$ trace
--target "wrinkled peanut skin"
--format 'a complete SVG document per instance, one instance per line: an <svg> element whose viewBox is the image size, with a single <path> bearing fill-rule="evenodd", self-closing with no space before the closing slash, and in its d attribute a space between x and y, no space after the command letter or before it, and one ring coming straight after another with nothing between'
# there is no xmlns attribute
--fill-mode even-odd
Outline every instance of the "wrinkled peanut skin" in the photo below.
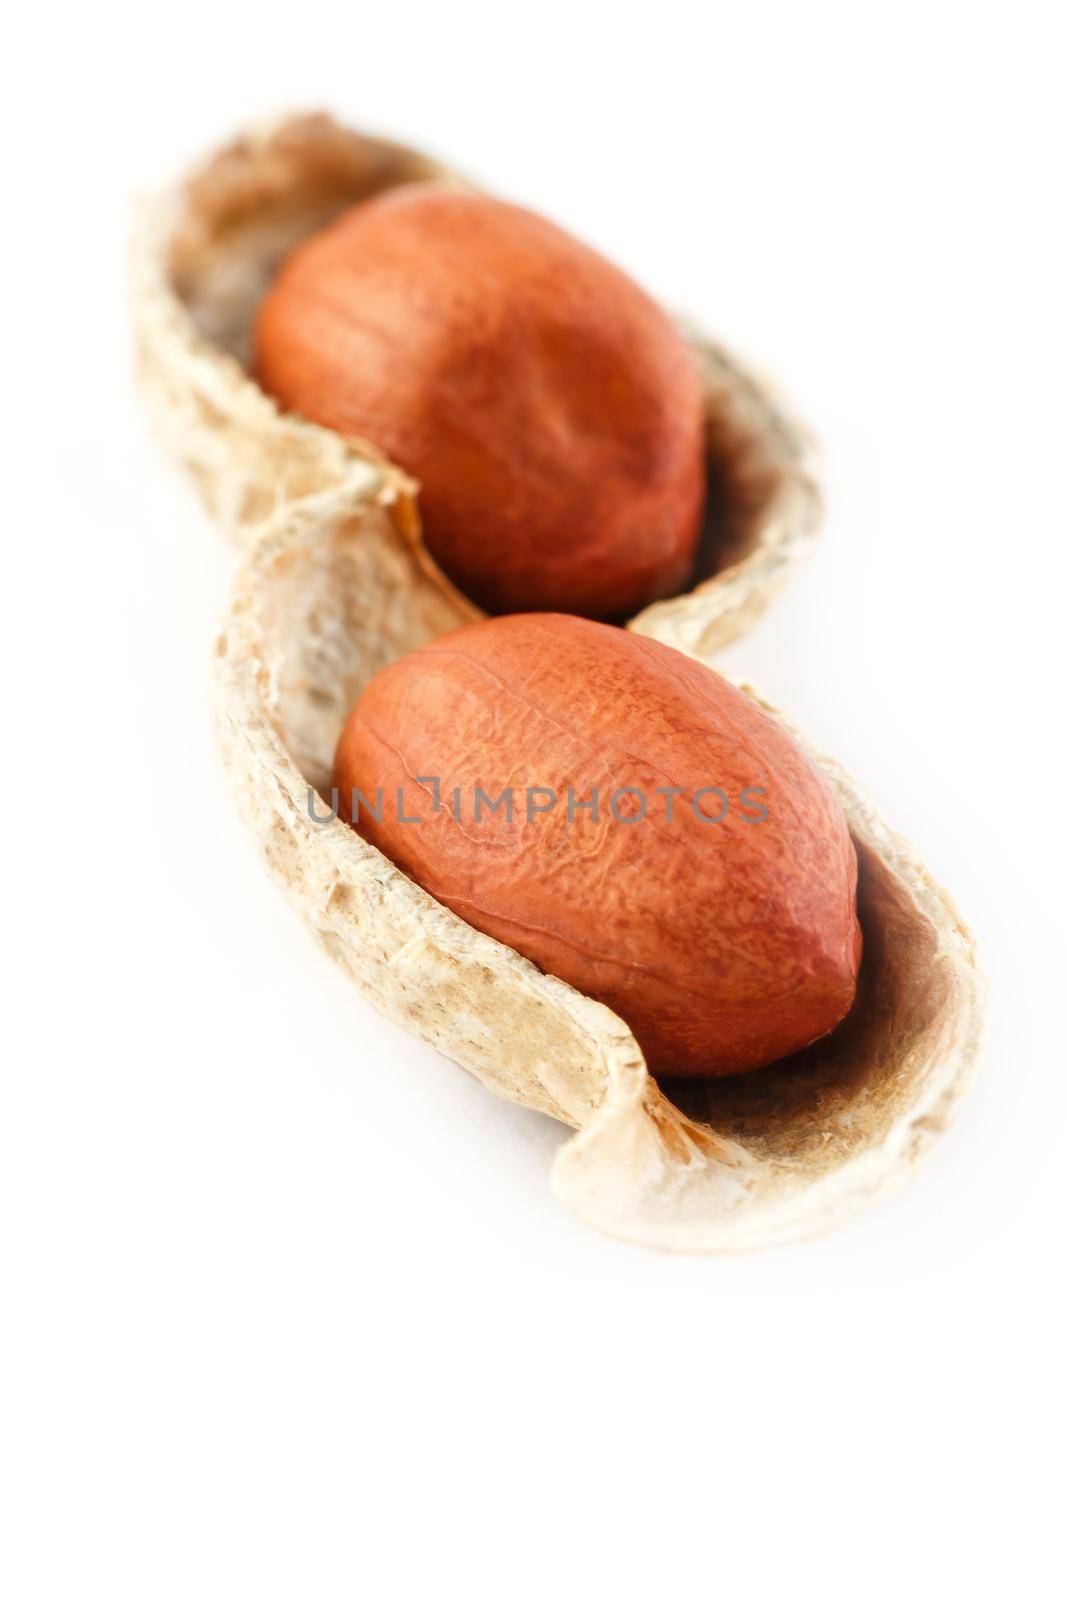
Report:
<svg viewBox="0 0 1067 1600"><path fill-rule="evenodd" d="M711 670L659 642L571 616L541 614L488 619L436 641L389 666L371 681L343 727L334 764L342 817L351 822L354 787L373 805L382 787L380 823L358 802L357 830L442 903L473 925L614 1010L630 1025L654 1073L705 1076L747 1071L788 1055L831 1031L853 1004L862 940L856 912L857 861L840 806L820 774L785 729ZM623 823L610 816L609 797L626 786L648 797L644 819ZM697 819L693 795L710 785L725 790L729 805L721 823ZM476 786L494 800L510 785L515 796L512 821L502 809L472 817ZM526 788L552 788L558 797L555 809L527 817ZM586 801L600 789L600 820L577 808L568 822L567 789ZM763 789L766 820L751 820L759 802L740 803L741 790ZM719 816L723 802L712 794L698 802L705 816ZM676 787L671 822L656 787ZM618 800L620 815L637 812L639 800ZM440 809L426 781L440 778ZM460 789L460 821L453 811L455 788Z"/></svg>
<svg viewBox="0 0 1067 1600"><path fill-rule="evenodd" d="M261 305L255 331L256 377L283 407L337 431L369 440L418 480L426 545L462 591L491 612L544 609L621 619L684 586L693 564L705 492L702 388L693 357L667 317L624 273L546 220L499 200L419 184L364 203L293 252Z"/></svg>

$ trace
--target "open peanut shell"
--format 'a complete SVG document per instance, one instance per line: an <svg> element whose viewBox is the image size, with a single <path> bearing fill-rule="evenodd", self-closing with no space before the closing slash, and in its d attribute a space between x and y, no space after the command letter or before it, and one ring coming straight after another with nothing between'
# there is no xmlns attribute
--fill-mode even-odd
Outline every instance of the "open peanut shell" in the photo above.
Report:
<svg viewBox="0 0 1067 1600"><path fill-rule="evenodd" d="M249 131L214 155L172 191L141 209L133 250L133 295L137 361L143 389L163 443L192 472L213 514L235 535L248 537L276 509L342 486L373 493L407 480L372 446L282 413L250 376L251 330L257 306L283 259L297 244L359 200L412 181L460 182L456 175L417 152L345 129L324 113L288 117ZM813 443L762 381L715 343L685 330L704 375L707 401L708 512L691 591L656 603L650 613L695 651L706 654L736 639L760 615L812 541L820 523L821 501ZM430 579L447 594L451 587L422 546L416 496L406 530Z"/></svg>
<svg viewBox="0 0 1067 1600"><path fill-rule="evenodd" d="M787 1061L741 1077L660 1086L651 1078L629 1028L613 1013L471 927L431 898L343 822L329 818L329 799L309 801L309 785L328 797L334 747L344 716L372 674L393 659L468 621L467 609L428 576L409 537L410 501L402 485L386 482L355 497L345 485L291 507L266 528L244 562L218 648L218 706L223 747L240 802L272 873L328 951L378 1009L435 1046L499 1094L576 1128L554 1161L553 1186L560 1201L582 1219L620 1238L684 1251L739 1248L802 1236L844 1218L908 1172L945 1126L978 1056L983 1032L983 988L972 940L945 892L835 762L815 756L845 808L860 861L859 902L865 945L858 1002L834 1035ZM631 625L685 650L692 643L683 615L656 607Z"/></svg>

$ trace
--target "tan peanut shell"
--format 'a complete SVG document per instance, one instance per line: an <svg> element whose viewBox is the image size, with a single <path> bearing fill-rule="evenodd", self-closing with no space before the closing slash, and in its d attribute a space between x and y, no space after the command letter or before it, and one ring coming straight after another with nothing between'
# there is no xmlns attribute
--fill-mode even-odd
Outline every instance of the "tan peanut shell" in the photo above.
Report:
<svg viewBox="0 0 1067 1600"><path fill-rule="evenodd" d="M348 130L323 113L287 117L249 131L209 159L174 190L142 208L133 248L134 323L139 374L160 438L194 475L213 514L237 536L250 536L278 507L342 487L372 494L410 483L372 446L281 413L248 373L254 311L282 260L294 246L360 199L411 181L460 182L450 171L414 151ZM688 649L705 655L737 638L760 615L812 542L820 523L821 501L813 443L765 385L720 346L686 329L702 371L706 393L709 511L695 588L645 611L651 632L666 626ZM409 493L406 531L429 578L448 596L452 589L422 546L416 500ZM465 615L480 615L468 602Z"/></svg>
<svg viewBox="0 0 1067 1600"><path fill-rule="evenodd" d="M555 1160L552 1182L559 1200L578 1217L619 1238L682 1251L733 1249L805 1236L845 1217L907 1173L944 1127L976 1061L983 1035L983 987L970 934L909 844L890 831L847 774L833 761L814 756L843 803L860 862L859 901L865 947L857 1005L835 1034L790 1061L740 1077L690 1082L666 1096L649 1074L632 1033L617 1016L448 912L340 820L317 824L309 816L308 784L327 794L334 747L345 714L375 670L467 620L467 607L428 574L410 537L411 504L403 485L386 477L356 494L346 482L281 512L245 559L218 647L218 707L223 748L244 811L272 873L328 951L378 1009L452 1058L496 1092L577 1129ZM630 626L692 650L691 610L656 606Z"/></svg>

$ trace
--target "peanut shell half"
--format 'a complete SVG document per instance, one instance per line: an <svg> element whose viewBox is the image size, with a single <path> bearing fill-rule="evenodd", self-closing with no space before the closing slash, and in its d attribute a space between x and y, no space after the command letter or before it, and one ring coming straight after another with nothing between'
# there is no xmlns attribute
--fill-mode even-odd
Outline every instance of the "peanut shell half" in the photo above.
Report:
<svg viewBox="0 0 1067 1600"><path fill-rule="evenodd" d="M291 506L269 525L243 562L218 648L218 709L222 745L241 807L273 875L326 949L378 1009L452 1058L498 1094L556 1118L578 1130L556 1157L551 1181L558 1197L575 1215L618 1238L683 1251L735 1249L805 1236L841 1220L905 1176L941 1133L978 1059L984 1031L984 989L970 933L909 844L891 831L837 762L813 755L842 801L859 858L859 907L866 945L856 1005L835 1034L787 1061L744 1076L669 1085L671 1098L650 1076L632 1033L616 1015L448 912L342 821L313 822L307 786L328 795L334 746L345 714L373 673L390 660L466 622L467 609L428 574L410 537L411 501L403 485L385 474L359 498L347 481ZM685 612L666 610L633 624L683 649L693 648Z"/></svg>
<svg viewBox="0 0 1067 1600"><path fill-rule="evenodd" d="M413 486L371 445L283 414L249 375L254 311L282 260L294 246L361 199L405 183L430 180L458 184L457 175L417 152L346 129L324 113L286 117L250 130L206 160L174 189L141 208L131 262L137 364L142 388L163 444L194 476L212 513L228 530L246 541L275 509L346 485L356 495ZM822 511L814 445L766 385L718 344L684 328L701 368L706 394L709 505L695 583L690 592L657 602L642 613L644 631L658 634L665 626L693 652L706 655L739 637L764 610L816 536ZM406 531L429 578L450 598L455 592L422 545L416 501L409 492ZM480 614L472 602L464 602L468 619Z"/></svg>

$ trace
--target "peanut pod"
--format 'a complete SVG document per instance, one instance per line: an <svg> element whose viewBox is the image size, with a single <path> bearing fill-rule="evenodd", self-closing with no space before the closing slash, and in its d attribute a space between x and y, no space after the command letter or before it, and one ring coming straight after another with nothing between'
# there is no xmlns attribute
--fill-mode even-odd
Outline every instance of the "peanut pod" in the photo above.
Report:
<svg viewBox="0 0 1067 1600"><path fill-rule="evenodd" d="M372 445L283 414L250 376L251 332L256 309L284 257L297 244L358 201L404 183L431 180L458 184L456 175L417 152L346 129L324 114L287 117L248 131L207 160L172 190L142 207L132 250L133 304L138 372L161 442L190 470L214 516L245 541L279 508L346 487L356 497L399 490L409 507L405 530L422 568L447 600L456 594L422 544L417 499L410 481ZM705 387L709 504L693 589L646 608L648 632L665 628L690 651L706 656L744 633L786 581L817 532L822 510L815 449L806 431L793 420L769 387L717 343L685 329L698 358ZM467 601L467 618L481 614Z"/></svg>
<svg viewBox="0 0 1067 1600"><path fill-rule="evenodd" d="M984 1029L984 988L971 937L946 893L836 762L811 753L842 802L859 859L858 903L865 943L858 998L847 1020L827 1039L788 1061L744 1076L671 1085L671 1100L651 1076L631 1032L616 1015L470 926L436 902L344 823L326 817L333 751L344 716L370 677L384 664L469 620L466 606L429 574L410 536L411 503L406 487L385 473L357 496L345 482L280 512L245 558L218 647L218 707L222 743L241 807L271 872L326 949L378 1009L455 1060L496 1093L558 1119L577 1130L555 1159L552 1181L558 1199L578 1217L619 1238L682 1251L733 1249L803 1236L841 1220L907 1174L944 1128L978 1058ZM694 645L685 609L655 607L630 625L685 650Z"/></svg>

